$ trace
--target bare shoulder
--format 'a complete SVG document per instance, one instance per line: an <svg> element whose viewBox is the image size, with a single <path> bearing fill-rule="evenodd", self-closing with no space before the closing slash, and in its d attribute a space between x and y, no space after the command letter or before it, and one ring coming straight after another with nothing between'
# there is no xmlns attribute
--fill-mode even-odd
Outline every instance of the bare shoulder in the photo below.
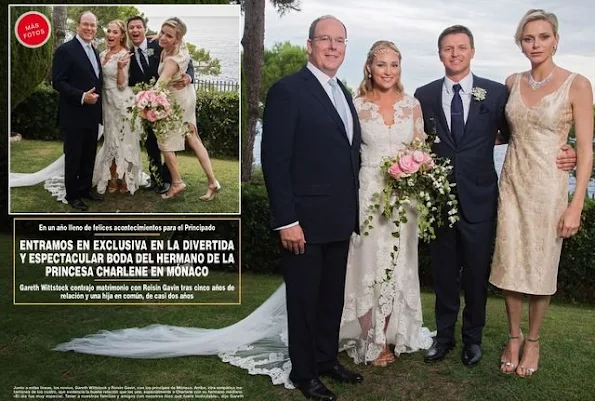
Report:
<svg viewBox="0 0 595 401"><path fill-rule="evenodd" d="M574 92L578 93L582 93L586 91L588 92L592 92L592 87L591 83L588 78L580 74L577 74L573 81L571 85L571 91Z"/></svg>
<svg viewBox="0 0 595 401"><path fill-rule="evenodd" d="M505 84L509 91L510 91L518 74L523 74L521 73L512 73L506 78L505 83Z"/></svg>

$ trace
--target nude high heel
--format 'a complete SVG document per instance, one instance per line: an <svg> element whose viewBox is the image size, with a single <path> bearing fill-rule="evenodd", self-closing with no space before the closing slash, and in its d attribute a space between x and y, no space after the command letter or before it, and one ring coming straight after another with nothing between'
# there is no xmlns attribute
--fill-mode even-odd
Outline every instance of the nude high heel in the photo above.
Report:
<svg viewBox="0 0 595 401"><path fill-rule="evenodd" d="M221 191L222 187L218 181L215 181L215 186L213 186L209 185L208 188L207 193L199 198L201 200L206 201L210 201L214 199L217 193Z"/></svg>

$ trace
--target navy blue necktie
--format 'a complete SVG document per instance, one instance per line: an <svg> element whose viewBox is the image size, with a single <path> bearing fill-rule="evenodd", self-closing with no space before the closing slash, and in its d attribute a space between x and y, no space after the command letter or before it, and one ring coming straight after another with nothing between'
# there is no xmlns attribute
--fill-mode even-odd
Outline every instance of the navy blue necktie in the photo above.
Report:
<svg viewBox="0 0 595 401"><path fill-rule="evenodd" d="M137 48L137 52L141 66L141 68L145 74L148 73L149 69L149 66L141 48Z"/></svg>
<svg viewBox="0 0 595 401"><path fill-rule="evenodd" d="M459 92L461 89L461 84L456 84L452 86L453 92L453 98L451 104L451 131L453 139L456 145L460 144L460 142L464 132L465 123L464 118L464 112L462 100Z"/></svg>

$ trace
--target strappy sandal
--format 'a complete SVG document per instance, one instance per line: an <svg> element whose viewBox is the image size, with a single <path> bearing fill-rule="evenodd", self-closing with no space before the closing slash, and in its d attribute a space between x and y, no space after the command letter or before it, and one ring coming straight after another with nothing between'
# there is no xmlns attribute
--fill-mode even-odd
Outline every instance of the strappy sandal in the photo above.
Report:
<svg viewBox="0 0 595 401"><path fill-rule="evenodd" d="M222 188L219 182L215 180L215 184L214 186L210 185L208 185L207 193L199 198L200 200L205 201L210 201L214 199L216 195Z"/></svg>
<svg viewBox="0 0 595 401"><path fill-rule="evenodd" d="M511 340L515 340L520 339L521 341L521 347L519 347L519 354L517 357L517 362L515 365L512 361L504 359L504 353L501 358L500 365L500 371L505 374L510 374L515 373L519 362L518 361L520 355L522 344L524 336L522 332L516 336L508 335L508 342L505 347L509 346L507 345ZM507 349L505 348L505 353Z"/></svg>
<svg viewBox="0 0 595 401"><path fill-rule="evenodd" d="M538 368L528 368L522 365L519 365L516 370L516 374L520 377L526 378L530 377L536 372L537 372ZM527 337L525 341L528 342L535 343L539 344L539 337L532 339ZM538 364L539 362L539 357L538 359Z"/></svg>
<svg viewBox="0 0 595 401"><path fill-rule="evenodd" d="M385 367L389 364L394 362L396 361L396 357L395 356L388 345L386 345L382 352L380 354L371 364L372 366Z"/></svg>
<svg viewBox="0 0 595 401"><path fill-rule="evenodd" d="M109 193L113 193L117 191L118 189L117 177L116 179L113 178L109 180L107 189Z"/></svg>
<svg viewBox="0 0 595 401"><path fill-rule="evenodd" d="M174 197L179 193L185 190L186 186L186 184L182 181L178 182L172 182L172 183L169 190L165 193L161 195L162 199L170 199Z"/></svg>

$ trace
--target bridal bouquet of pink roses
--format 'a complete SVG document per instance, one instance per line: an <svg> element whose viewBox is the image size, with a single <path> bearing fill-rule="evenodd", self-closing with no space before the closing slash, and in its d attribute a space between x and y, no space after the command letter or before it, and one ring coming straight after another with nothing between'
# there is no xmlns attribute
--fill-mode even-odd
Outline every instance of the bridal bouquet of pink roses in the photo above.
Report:
<svg viewBox="0 0 595 401"><path fill-rule="evenodd" d="M151 81L149 84L143 83L139 84L132 89L135 94L132 105L128 109L132 116L132 124L134 125L139 119L144 128L141 140L144 142L147 132L147 128L151 127L155 135L158 140L163 140L168 136L185 129L182 120L182 111L180 107L176 102L171 100L171 93L165 88L155 87Z"/></svg>
<svg viewBox="0 0 595 401"><path fill-rule="evenodd" d="M452 191L455 184L449 182L448 177L452 167L449 159L437 158L430 148L436 137L435 134L429 136L428 140L416 139L396 150L395 156L390 158L384 158L381 163L381 172L385 178L385 184L381 192L373 194L372 201L368 207L368 214L362 225L364 235L368 235L369 230L373 229L373 219L379 215L384 218L392 220L395 226L392 236L396 238L400 238L400 225L407 222L405 207L414 208L417 212L418 237L427 242L435 237L435 229L446 224L452 226L459 219L458 214L456 197ZM392 257L395 265L399 246L396 244L393 248ZM387 271L387 279L390 279L391 267Z"/></svg>

